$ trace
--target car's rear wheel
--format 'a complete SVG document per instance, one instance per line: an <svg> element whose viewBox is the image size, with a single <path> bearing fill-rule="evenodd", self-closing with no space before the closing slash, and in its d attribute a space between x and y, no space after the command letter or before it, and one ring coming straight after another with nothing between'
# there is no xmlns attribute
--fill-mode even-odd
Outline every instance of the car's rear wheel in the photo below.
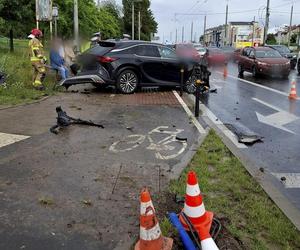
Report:
<svg viewBox="0 0 300 250"><path fill-rule="evenodd" d="M238 73L240 77L242 77L244 73L244 71L242 66L239 62L238 67Z"/></svg>
<svg viewBox="0 0 300 250"><path fill-rule="evenodd" d="M134 93L137 90L138 86L138 77L136 73L132 70L124 70L118 75L117 82L117 88L121 93L126 94L130 94Z"/></svg>
<svg viewBox="0 0 300 250"><path fill-rule="evenodd" d="M186 92L190 94L194 94L196 91L196 80L197 80L195 75L191 75L187 81L184 87Z"/></svg>

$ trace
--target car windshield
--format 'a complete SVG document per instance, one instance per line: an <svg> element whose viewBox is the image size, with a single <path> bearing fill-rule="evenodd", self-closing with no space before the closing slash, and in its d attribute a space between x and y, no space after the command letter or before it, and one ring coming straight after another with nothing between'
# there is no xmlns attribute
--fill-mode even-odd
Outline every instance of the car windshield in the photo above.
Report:
<svg viewBox="0 0 300 250"><path fill-rule="evenodd" d="M279 58L283 57L279 54L279 52L275 50L259 50L257 51L256 52L256 57L259 58Z"/></svg>
<svg viewBox="0 0 300 250"><path fill-rule="evenodd" d="M281 53L290 53L290 50L285 46L275 46L274 49L275 49Z"/></svg>

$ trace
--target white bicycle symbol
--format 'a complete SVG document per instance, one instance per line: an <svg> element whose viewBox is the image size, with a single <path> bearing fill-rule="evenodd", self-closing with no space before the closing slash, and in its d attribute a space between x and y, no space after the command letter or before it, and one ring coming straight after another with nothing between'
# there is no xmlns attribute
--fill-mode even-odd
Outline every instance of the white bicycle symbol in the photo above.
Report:
<svg viewBox="0 0 300 250"><path fill-rule="evenodd" d="M114 142L110 147L109 150L116 153L125 152L130 151L140 146L147 138L150 144L146 149L156 151L155 155L157 159L166 160L170 159L175 158L184 152L187 146L187 142L176 139L177 135L184 131L184 129L176 129L176 131L167 131L168 126L159 126L151 131L146 135L138 134L130 135L126 137L122 140ZM162 139L155 143L152 137L155 134L163 134L168 135ZM170 151L175 152L172 154L170 154Z"/></svg>

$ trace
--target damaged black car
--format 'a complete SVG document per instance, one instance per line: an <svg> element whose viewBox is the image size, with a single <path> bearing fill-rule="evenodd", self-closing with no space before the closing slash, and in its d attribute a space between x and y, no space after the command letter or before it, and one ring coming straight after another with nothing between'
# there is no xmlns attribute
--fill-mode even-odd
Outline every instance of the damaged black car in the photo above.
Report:
<svg viewBox="0 0 300 250"><path fill-rule="evenodd" d="M192 75L194 66L199 62L178 57L175 50L161 44L142 41L101 41L95 46L91 48L79 57L78 61L81 66L79 73L75 76L62 81L61 85L67 88L73 85L90 83L97 87L115 86L120 93L127 94L134 93L139 87L159 87L163 86L174 87L180 87L181 79L181 70L183 69L183 86L188 93L195 93L195 88Z"/></svg>

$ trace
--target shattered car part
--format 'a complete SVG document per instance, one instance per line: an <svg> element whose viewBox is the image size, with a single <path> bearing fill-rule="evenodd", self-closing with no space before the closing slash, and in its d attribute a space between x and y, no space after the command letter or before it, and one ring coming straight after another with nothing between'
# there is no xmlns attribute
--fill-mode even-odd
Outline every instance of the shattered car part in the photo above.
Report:
<svg viewBox="0 0 300 250"><path fill-rule="evenodd" d="M66 112L62 110L63 109L59 106L60 107L56 107L57 117L57 124L51 127L50 130L51 133L58 134L59 129L75 124L82 125L92 126L102 128L104 128L104 126L100 124L97 124L91 121L88 121L82 120L79 118L75 118L68 116Z"/></svg>
<svg viewBox="0 0 300 250"><path fill-rule="evenodd" d="M242 143L250 146L255 144L256 143L264 142L263 141L264 137L259 135L254 134L254 133L245 127L236 123L235 125L229 124L224 124L228 129L236 135L239 143Z"/></svg>

